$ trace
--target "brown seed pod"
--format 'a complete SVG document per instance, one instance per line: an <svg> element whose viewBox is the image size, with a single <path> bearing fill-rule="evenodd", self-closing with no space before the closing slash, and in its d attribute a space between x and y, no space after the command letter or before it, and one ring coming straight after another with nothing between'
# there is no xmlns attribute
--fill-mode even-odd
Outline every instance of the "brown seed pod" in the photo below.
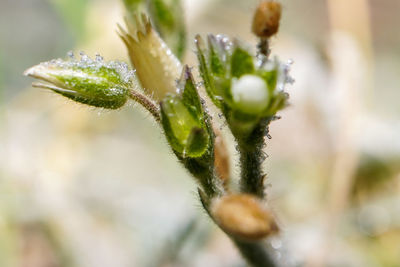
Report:
<svg viewBox="0 0 400 267"><path fill-rule="evenodd" d="M231 194L233 195L228 195L215 200L214 201L211 206L211 212L217 224L226 232L231 235L244 240L252 240L250 241L260 240L270 235L279 231L279 230L274 218L269 210L264 207L264 206L258 198L249 194Z"/></svg>
<svg viewBox="0 0 400 267"><path fill-rule="evenodd" d="M254 14L252 26L252 32L257 36L261 38L268 38L277 33L279 29L279 26L281 14L281 6L279 2L271 1L262 1L258 6Z"/></svg>

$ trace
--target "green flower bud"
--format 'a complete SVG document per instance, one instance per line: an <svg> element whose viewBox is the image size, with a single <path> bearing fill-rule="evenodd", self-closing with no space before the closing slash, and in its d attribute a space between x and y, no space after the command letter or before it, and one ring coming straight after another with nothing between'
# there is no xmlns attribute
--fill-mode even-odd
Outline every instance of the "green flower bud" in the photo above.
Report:
<svg viewBox="0 0 400 267"><path fill-rule="evenodd" d="M210 137L206 120L206 115L203 110L202 105L191 75L189 68L186 66L183 71L182 77L178 83L178 94L170 94L165 97L160 104L161 108L161 120L167 139L175 153L176 153L183 158L195 158L200 157L205 154L210 144Z"/></svg>
<svg viewBox="0 0 400 267"><path fill-rule="evenodd" d="M68 98L81 103L97 107L101 107L111 109L116 109L122 107L126 102L129 96L129 89L133 87L134 71L128 69L127 64L113 61L109 62L104 62L101 56L97 55L95 60L93 60L81 52L81 60L74 59L71 53L71 60L63 60L59 59L41 63L26 70L24 74L44 81L49 83L34 83L33 86L49 89Z"/></svg>

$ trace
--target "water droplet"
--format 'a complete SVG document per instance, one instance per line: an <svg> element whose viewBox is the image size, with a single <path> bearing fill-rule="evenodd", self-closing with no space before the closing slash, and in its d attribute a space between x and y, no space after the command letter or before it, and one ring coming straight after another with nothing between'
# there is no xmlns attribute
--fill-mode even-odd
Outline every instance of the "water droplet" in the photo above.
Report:
<svg viewBox="0 0 400 267"><path fill-rule="evenodd" d="M282 118L280 117L282 116L276 115L272 117L272 121L278 120Z"/></svg>
<svg viewBox="0 0 400 267"><path fill-rule="evenodd" d="M99 54L97 53L95 56L95 61L99 63L103 62L103 57Z"/></svg>
<svg viewBox="0 0 400 267"><path fill-rule="evenodd" d="M260 162L262 163L263 162L269 157L267 153L263 151L262 150L260 157Z"/></svg>
<svg viewBox="0 0 400 267"><path fill-rule="evenodd" d="M278 249L282 247L282 243L281 239L276 237L272 237L270 240L270 242L271 246L275 249Z"/></svg>
<svg viewBox="0 0 400 267"><path fill-rule="evenodd" d="M72 51L68 51L67 55L70 59L74 60L75 59L74 52Z"/></svg>

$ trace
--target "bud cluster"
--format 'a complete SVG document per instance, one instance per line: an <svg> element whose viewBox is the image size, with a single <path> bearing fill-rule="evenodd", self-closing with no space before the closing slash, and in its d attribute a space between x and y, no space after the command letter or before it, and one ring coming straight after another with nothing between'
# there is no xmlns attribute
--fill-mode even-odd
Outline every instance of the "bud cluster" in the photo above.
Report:
<svg viewBox="0 0 400 267"><path fill-rule="evenodd" d="M257 58L251 55L251 53L236 40L231 41L228 37L221 35L209 35L207 39L208 46L206 46L202 38L198 35L196 39L197 53L200 66L199 67L207 93L217 107L220 108L233 132L242 135L250 132L262 119L274 116L276 112L283 108L287 105L287 94L283 91L285 83L291 79L288 75L287 66L281 63L276 59L267 61L266 64L261 64Z"/></svg>

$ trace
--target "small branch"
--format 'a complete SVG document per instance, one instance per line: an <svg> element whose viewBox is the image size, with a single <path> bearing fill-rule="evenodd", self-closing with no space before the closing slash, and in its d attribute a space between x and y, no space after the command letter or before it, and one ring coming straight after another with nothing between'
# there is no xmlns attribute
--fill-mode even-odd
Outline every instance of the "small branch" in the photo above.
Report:
<svg viewBox="0 0 400 267"><path fill-rule="evenodd" d="M153 101L143 94L135 90L130 90L130 95L129 93L130 98L142 105L146 110L150 112L150 113L159 124L161 121L160 111L159 108Z"/></svg>
<svg viewBox="0 0 400 267"><path fill-rule="evenodd" d="M262 152L262 146L255 146L257 147L248 148L240 147L240 155L241 173L241 177L240 184L242 193L249 193L254 194L262 198L264 195L264 190L263 179L264 175L262 170L260 157Z"/></svg>
<svg viewBox="0 0 400 267"><path fill-rule="evenodd" d="M260 40L258 44L257 43L258 54L261 63L259 67L262 68L268 60L269 56L271 52L269 42L269 38L260 38Z"/></svg>

